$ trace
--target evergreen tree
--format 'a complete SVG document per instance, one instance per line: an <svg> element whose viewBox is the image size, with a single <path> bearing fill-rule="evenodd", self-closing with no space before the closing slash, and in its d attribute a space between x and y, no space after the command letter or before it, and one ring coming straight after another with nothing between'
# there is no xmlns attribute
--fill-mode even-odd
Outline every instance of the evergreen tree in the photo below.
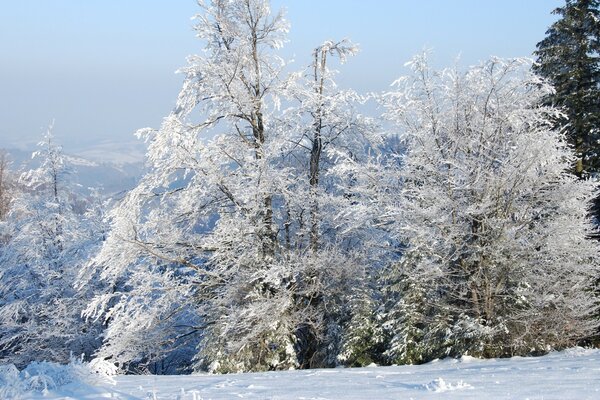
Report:
<svg viewBox="0 0 600 400"><path fill-rule="evenodd" d="M346 366L357 367L367 366L373 363L380 364L387 361L381 357L384 350L385 337L384 328L381 323L381 311L373 289L363 280L360 287L348 294L349 301L347 307L347 312L350 317L343 327L343 335L340 349L337 359L339 363Z"/></svg>
<svg viewBox="0 0 600 400"><path fill-rule="evenodd" d="M565 128L569 144L575 149L577 158L574 171L578 176L600 172L600 13L598 0L567 0L565 6L554 9L553 13L560 17L548 30L544 39L537 44L537 62L533 67L537 73L548 80L555 87L555 92L548 95L546 101L563 109L566 114L557 118L558 125Z"/></svg>

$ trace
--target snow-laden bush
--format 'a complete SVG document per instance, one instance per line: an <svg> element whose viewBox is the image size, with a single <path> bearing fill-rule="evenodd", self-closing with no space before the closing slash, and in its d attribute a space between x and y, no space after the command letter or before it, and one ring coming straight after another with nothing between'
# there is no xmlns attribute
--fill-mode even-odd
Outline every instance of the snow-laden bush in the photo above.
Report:
<svg viewBox="0 0 600 400"><path fill-rule="evenodd" d="M12 364L8 364L6 365L0 365L0 398L6 399L15 398L24 392L24 387L23 382L20 378L19 370Z"/></svg>
<svg viewBox="0 0 600 400"><path fill-rule="evenodd" d="M7 399L18 398L29 392L38 392L45 394L62 386L74 383L91 385L114 384L110 376L116 374L117 369L114 365L103 360L95 359L87 363L78 358L71 358L70 364L64 365L45 361L39 362L33 362L20 372L13 364L0 365L0 399Z"/></svg>

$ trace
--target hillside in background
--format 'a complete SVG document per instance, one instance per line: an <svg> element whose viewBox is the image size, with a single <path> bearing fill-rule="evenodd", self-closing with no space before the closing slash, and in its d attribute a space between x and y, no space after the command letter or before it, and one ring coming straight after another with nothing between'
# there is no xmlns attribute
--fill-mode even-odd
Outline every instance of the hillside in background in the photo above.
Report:
<svg viewBox="0 0 600 400"><path fill-rule="evenodd" d="M81 194L88 194L91 188L98 189L104 196L110 196L133 188L137 183L144 169L143 155L144 153L143 146L138 143L124 144L106 142L92 148L82 149L66 155L73 172L72 178L81 190ZM39 166L39 160L32 158L32 153L38 149L32 148L31 150L17 149L7 149L12 170L18 173Z"/></svg>

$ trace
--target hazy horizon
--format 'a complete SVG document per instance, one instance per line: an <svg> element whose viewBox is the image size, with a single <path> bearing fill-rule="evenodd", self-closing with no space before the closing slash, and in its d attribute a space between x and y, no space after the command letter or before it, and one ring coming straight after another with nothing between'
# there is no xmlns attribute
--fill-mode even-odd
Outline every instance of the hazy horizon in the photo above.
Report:
<svg viewBox="0 0 600 400"><path fill-rule="evenodd" d="M200 51L204 45L194 37L192 16L201 11L194 0L172 2L140 0L122 1L31 0L6 4L0 19L5 40L0 42L4 59L0 68L1 104L0 148L32 148L53 119L55 135L66 151L77 152L132 148L139 147L132 133L143 127L157 127L174 105L183 77L173 73L186 64L185 57ZM540 0L492 2L473 0L413 2L405 1L381 1L376 4L355 0L314 0L292 1L274 0L271 5L274 11L284 7L291 26L289 41L280 55L295 60L294 69L301 69L310 62L310 50L325 40L348 38L360 45L361 52L340 69L340 86L354 88L360 92L381 91L406 71L402 64L424 48L432 48L436 66L450 66L460 55L460 65L471 65L492 55L503 57L529 57L555 17L550 12L564 2L557 0Z"/></svg>

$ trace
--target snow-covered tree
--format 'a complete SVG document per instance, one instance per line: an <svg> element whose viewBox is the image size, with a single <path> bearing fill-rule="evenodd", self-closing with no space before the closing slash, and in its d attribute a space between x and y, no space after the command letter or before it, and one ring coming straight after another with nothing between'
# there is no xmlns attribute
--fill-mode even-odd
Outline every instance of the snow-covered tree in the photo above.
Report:
<svg viewBox="0 0 600 400"><path fill-rule="evenodd" d="M358 115L351 105L361 99L354 92L336 90L325 59L332 53L344 58L356 50L345 42L327 42L316 50L309 74L283 75L284 62L273 53L284 41L288 26L281 14L272 15L267 0L200 2L204 14L197 16L196 34L207 44L203 54L189 57L189 65L181 70L186 77L174 111L166 118L158 131L144 130L139 133L149 141L148 160L149 172L112 213L112 228L102 251L93 263L112 289L94 301L87 312L91 318L104 318L109 325L100 354L126 366L172 359L175 349L199 343L196 352L181 352L180 364L189 364L184 355L195 355L194 368L220 372L278 369L336 364L345 296L364 274L367 255L358 244L359 221L341 210L353 201L353 178L343 170L331 168L339 160L357 163L368 151L367 128L373 123Z"/></svg>
<svg viewBox="0 0 600 400"><path fill-rule="evenodd" d="M22 366L33 360L50 360L67 363L71 353L89 355L94 349L97 332L79 316L86 301L74 287L79 267L89 255L93 239L88 236L80 216L73 211L75 196L69 181L69 166L59 146L54 143L52 134L49 129L40 143L41 149L33 155L40 160L40 167L23 173L19 179L20 192L15 197L6 220L2 227L2 235L7 242L0 250L0 359Z"/></svg>
<svg viewBox="0 0 600 400"><path fill-rule="evenodd" d="M549 81L556 89L543 100L564 109L564 115L557 119L558 125L564 127L568 141L574 149L577 157L573 170L578 176L600 172L600 154L598 150L600 114L600 2L596 0L566 0L565 5L555 9L552 13L560 17L549 28L544 39L537 44L537 63L533 65L533 70Z"/></svg>
<svg viewBox="0 0 600 400"><path fill-rule="evenodd" d="M196 33L206 44L203 54L189 57L189 65L181 70L186 78L175 108L157 132L146 130L140 134L149 140L148 161L150 171L113 212L113 226L96 264L103 268L102 278L113 281L113 289L90 307L91 315L103 315L110 322L101 354L123 363L156 360L166 356L159 351L180 340L182 347L202 338L196 361L197 366L221 372L295 367L289 271L295 260L283 257L278 244L282 217L277 209L288 186L287 170L274 168L285 152L286 141L272 116L278 107L283 63L272 51L282 45L288 27L281 14L272 15L267 1L260 0L226 1L217 0L207 4L199 3L204 13L197 16ZM121 329L134 323L135 330Z"/></svg>
<svg viewBox="0 0 600 400"><path fill-rule="evenodd" d="M353 173L354 166L369 159L381 137L373 120L358 113L358 107L365 99L352 90L341 90L335 83L336 71L330 68L334 57L342 63L357 52L357 47L347 40L337 42L329 40L314 49L310 66L287 87L288 98L295 101L287 111L282 121L286 126L293 146L286 162L295 176L291 195L286 198L285 211L288 216L285 246L302 259L300 270L296 271L295 307L303 310L305 319L300 319L296 335L299 361L303 367L332 366L339 362L336 358L339 353L345 324L350 317L348 305L355 294L354 290L362 287L370 269L369 239L365 230L370 213L350 212L350 205L358 201Z"/></svg>
<svg viewBox="0 0 600 400"><path fill-rule="evenodd" d="M374 295L379 290L369 286L368 280L363 277L362 281L358 282L359 287L351 288L345 296L349 303L345 309L349 316L343 325L342 339L337 357L338 363L345 366L358 367L368 366L374 363L381 364L387 362L383 355L385 348L385 331L381 320L382 315L379 296ZM366 277L372 279L374 274L370 269Z"/></svg>
<svg viewBox="0 0 600 400"><path fill-rule="evenodd" d="M387 116L401 129L401 141L406 150L398 168L386 168L381 181L397 186L398 190L384 191L381 197L390 231L405 247L402 258L387 269L383 282L389 283L386 326L393 328L387 352L391 362L419 362L446 355L469 354L484 356L523 354L563 347L589 335L599 323L589 318L598 307L591 291L598 264L598 243L588 238L594 232L587 217L589 202L595 194L595 184L567 174L575 157L562 132L553 129L553 120L561 114L557 109L541 105L541 99L552 93L552 87L531 73L529 61L492 59L463 73L456 70L433 71L428 67L425 56L418 56L410 64L413 74L395 82L396 91L386 95Z"/></svg>
<svg viewBox="0 0 600 400"><path fill-rule="evenodd" d="M11 174L9 160L7 151L0 150L0 222L4 220L8 213L12 199L14 195L14 187L12 172Z"/></svg>

